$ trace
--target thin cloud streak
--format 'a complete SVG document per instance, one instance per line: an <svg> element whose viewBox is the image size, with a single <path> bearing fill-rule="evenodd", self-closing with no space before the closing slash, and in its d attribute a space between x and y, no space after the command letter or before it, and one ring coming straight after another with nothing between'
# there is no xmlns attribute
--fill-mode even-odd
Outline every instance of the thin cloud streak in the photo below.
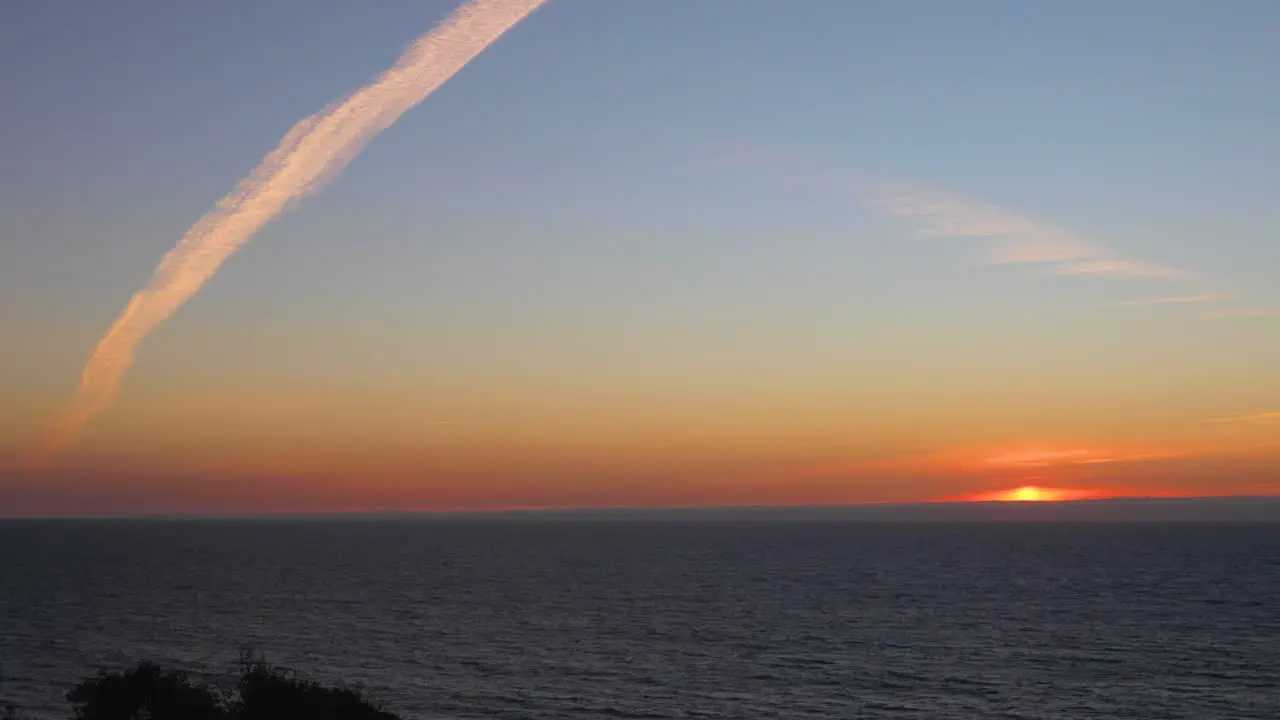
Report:
<svg viewBox="0 0 1280 720"><path fill-rule="evenodd" d="M889 214L911 220L919 226L918 234L923 237L952 237L985 239L989 245L985 263L993 265L1038 265L1054 275L1111 279L1186 281L1195 279L1195 275L1183 269L1129 259L1074 232L951 193L913 184L861 180L854 183L854 190L864 202ZM1128 307L1225 302L1237 300L1235 295L1201 293L1194 295L1156 298L1119 303ZM1203 313L1202 317L1214 319L1280 319L1280 307L1240 306Z"/></svg>
<svg viewBox="0 0 1280 720"><path fill-rule="evenodd" d="M1280 423L1280 411L1269 411L1240 416L1216 418L1211 421L1217 423L1244 424L1257 424Z"/></svg>
<svg viewBox="0 0 1280 720"><path fill-rule="evenodd" d="M919 183L887 180L866 175L837 171L797 154L750 145L732 144L714 150L711 163L719 167L752 164L766 167L815 186L833 186L851 192L860 203L887 214L914 222L919 238L969 238L986 241L985 265L1036 265L1050 275L1125 280L1194 281L1198 275L1184 269L1126 258L1117 252L1078 233L946 190ZM1239 299L1233 295L1200 294L1174 297L1162 297L1119 303L1114 307L1130 307L1221 302ZM1280 307L1237 307L1200 315L1214 319L1279 318Z"/></svg>
<svg viewBox="0 0 1280 720"><path fill-rule="evenodd" d="M547 1L543 0L469 0L436 27L418 38L390 69L343 100L297 123L246 178L210 212L196 223L162 259L146 286L137 292L98 343L84 368L79 389L69 405L50 419L27 459L32 467L43 467L69 442L88 419L111 403L133 358L138 342L196 293L228 257L265 225L338 174L359 152L367 142L432 93L504 33Z"/></svg>
<svg viewBox="0 0 1280 720"><path fill-rule="evenodd" d="M1205 317L1217 319L1251 319L1280 318L1280 308L1258 307L1235 307L1206 313Z"/></svg>
<svg viewBox="0 0 1280 720"><path fill-rule="evenodd" d="M1202 294L1198 295L1150 298L1119 302L1117 307L1145 307L1165 305L1202 304L1224 302L1235 300L1237 296L1225 294Z"/></svg>
<svg viewBox="0 0 1280 720"><path fill-rule="evenodd" d="M1068 276L1077 275L1116 278L1125 278L1182 279L1190 276L1186 271L1154 264L1112 259L1113 260L1088 260L1063 263L1054 269L1055 274Z"/></svg>
<svg viewBox="0 0 1280 720"><path fill-rule="evenodd" d="M1181 279L1190 277L1190 273L1176 268L1125 259L1109 249L1068 230L954 194L905 183L863 183L865 202L889 214L913 220L920 226L919 235L926 237L962 237L986 239L990 244L985 262L994 265L1019 264L1048 265L1053 273L1060 275L1139 279Z"/></svg>
<svg viewBox="0 0 1280 720"><path fill-rule="evenodd" d="M1053 275L1125 279L1182 280L1193 278L1193 274L1183 269L1125 258L1115 251L1076 232L950 191L914 182L892 181L860 174L840 173L791 153L750 146L732 145L721 149L712 156L712 163L718 166L757 164L780 170L813 184L832 184L850 190L859 202L889 215L910 220L917 226L917 236L924 238L972 238L986 241L985 265L1037 265L1046 267Z"/></svg>

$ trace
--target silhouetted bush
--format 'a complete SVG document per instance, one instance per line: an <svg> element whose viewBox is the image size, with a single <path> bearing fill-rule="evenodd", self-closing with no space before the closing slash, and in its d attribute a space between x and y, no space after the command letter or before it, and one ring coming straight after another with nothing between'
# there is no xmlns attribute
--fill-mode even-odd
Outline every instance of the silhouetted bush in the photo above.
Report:
<svg viewBox="0 0 1280 720"><path fill-rule="evenodd" d="M232 707L232 716L237 720L279 720L283 718L305 718L309 720L396 720L396 716L380 710L363 699L358 691L342 688L326 688L314 682L300 680L279 669L260 662L247 662L244 667L239 687L237 703Z"/></svg>
<svg viewBox="0 0 1280 720"><path fill-rule="evenodd" d="M227 716L227 705L220 693L205 686L192 684L184 672L162 669L150 662L144 661L135 668L124 673L103 674L80 682L67 696L77 720L133 720L138 717L153 720L224 720Z"/></svg>
<svg viewBox="0 0 1280 720"><path fill-rule="evenodd" d="M296 678L289 672L250 658L241 658L241 678L233 691L225 692L213 686L192 682L185 672L163 669L148 660L123 673L106 673L81 681L67 696L76 720L398 720L397 716L381 710L367 701L355 690L329 687ZM0 720L22 720L17 710L11 707L0 711Z"/></svg>

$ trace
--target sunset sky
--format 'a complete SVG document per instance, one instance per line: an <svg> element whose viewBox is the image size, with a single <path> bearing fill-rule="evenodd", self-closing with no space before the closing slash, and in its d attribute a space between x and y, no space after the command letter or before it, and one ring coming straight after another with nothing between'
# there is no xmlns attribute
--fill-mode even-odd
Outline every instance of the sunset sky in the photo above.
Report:
<svg viewBox="0 0 1280 720"><path fill-rule="evenodd" d="M439 90L374 139L338 178L257 234L192 299L139 344L120 393L45 467L24 462L49 418L71 401L92 348L176 241L257 165L295 123L371 81L460 3L422 0L183 3L137 0L90 13L62 2L14 2L0 12L0 515L842 503L936 500L1280 494L1280 62L1280 3L1162 0L1054 2L551 0L488 47ZM1054 497L1008 496L1019 487L1057 489Z"/></svg>

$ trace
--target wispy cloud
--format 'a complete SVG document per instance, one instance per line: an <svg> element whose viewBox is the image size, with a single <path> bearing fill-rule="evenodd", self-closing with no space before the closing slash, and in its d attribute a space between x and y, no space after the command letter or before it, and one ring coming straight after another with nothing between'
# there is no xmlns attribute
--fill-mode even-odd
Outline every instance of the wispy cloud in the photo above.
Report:
<svg viewBox="0 0 1280 720"><path fill-rule="evenodd" d="M866 202L892 215L909 219L919 226L918 234L923 237L983 238L988 243L986 262L990 264L1030 264L1049 265L1052 273L1060 275L1134 279L1181 279L1190 277L1190 273L1180 269L1157 264L1126 259L1116 252L1073 231L951 193L906 183L859 183Z"/></svg>
<svg viewBox="0 0 1280 720"><path fill-rule="evenodd" d="M1280 318L1280 308L1270 307L1234 307L1205 313L1205 317L1220 319L1229 319L1233 318L1246 319Z"/></svg>
<svg viewBox="0 0 1280 720"><path fill-rule="evenodd" d="M1121 302L1116 305L1122 307L1143 307L1167 305L1201 304L1227 302L1235 299L1235 295L1223 294L1201 294L1195 295L1147 298Z"/></svg>
<svg viewBox="0 0 1280 720"><path fill-rule="evenodd" d="M863 183L866 202L894 216L912 219L919 225L918 236L925 237L979 238L991 241L987 261L994 264L1047 263L1093 258L1103 254L1102 250L1075 234L986 204L966 199L954 194L903 183Z"/></svg>
<svg viewBox="0 0 1280 720"><path fill-rule="evenodd" d="M1094 448L1081 447L1065 449L1023 449L997 452L981 460L984 464L994 467L1016 468L1021 467L1043 467L1069 465L1105 464L1135 460L1133 456L1121 455L1111 451ZM1147 457L1141 454L1140 459Z"/></svg>
<svg viewBox="0 0 1280 720"><path fill-rule="evenodd" d="M367 142L429 96L504 33L546 1L542 0L471 0L463 4L434 29L419 38L386 72L342 101L297 123L274 149L217 207L196 223L162 259L148 284L136 293L99 342L84 369L79 390L68 407L51 419L28 460L34 466L42 465L58 453L92 415L108 406L118 391L139 342L197 292L231 254L268 223L339 173L359 152Z"/></svg>
<svg viewBox="0 0 1280 720"><path fill-rule="evenodd" d="M1082 275L1113 278L1156 279L1181 279L1191 277L1187 271L1160 265L1119 259L1073 261L1058 265L1053 272L1060 275Z"/></svg>
<svg viewBox="0 0 1280 720"><path fill-rule="evenodd" d="M1021 470L1148 462L1176 457L1183 453L1166 447L1130 445L1117 443L1103 445L1093 444L1084 445L1071 443L1022 443L1002 446L967 446L943 448L908 456L883 458L854 464L846 467L869 471L924 473L946 470L979 474L999 470L1017 471Z"/></svg>
<svg viewBox="0 0 1280 720"><path fill-rule="evenodd" d="M1242 424L1266 424L1275 423L1280 424L1280 411L1268 411L1244 415L1219 418L1215 418L1211 422L1219 423Z"/></svg>
<svg viewBox="0 0 1280 720"><path fill-rule="evenodd" d="M1136 281L1195 281L1198 275L1186 269L1127 257L1122 253L1076 231L944 189L909 181L894 181L836 170L800 154L749 145L735 144L713 149L712 162L717 166L760 165L812 185L837 188L851 192L859 202L892 216L903 218L915 224L919 238L964 238L982 241L985 247L983 262L989 265L1022 265L1039 267L1048 275ZM1118 303L1114 307L1131 307L1226 302L1237 299L1234 295L1204 293L1152 298ZM1280 307L1230 307L1201 315L1210 318L1280 318Z"/></svg>

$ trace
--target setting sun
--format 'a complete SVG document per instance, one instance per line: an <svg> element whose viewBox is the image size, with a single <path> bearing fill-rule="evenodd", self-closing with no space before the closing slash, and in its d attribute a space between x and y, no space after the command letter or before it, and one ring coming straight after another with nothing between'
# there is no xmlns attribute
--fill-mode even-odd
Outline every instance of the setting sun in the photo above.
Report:
<svg viewBox="0 0 1280 720"><path fill-rule="evenodd" d="M1047 502L1077 500L1101 497L1099 493L1086 490L1073 489L1050 488L1035 486L1021 486L1012 489L997 491L974 496L971 500L981 502Z"/></svg>
<svg viewBox="0 0 1280 720"><path fill-rule="evenodd" d="M1052 491L1047 491L1037 487L1031 486L1026 486L1015 489L1009 492L1007 499L1011 501L1043 501L1056 499L1056 494Z"/></svg>

